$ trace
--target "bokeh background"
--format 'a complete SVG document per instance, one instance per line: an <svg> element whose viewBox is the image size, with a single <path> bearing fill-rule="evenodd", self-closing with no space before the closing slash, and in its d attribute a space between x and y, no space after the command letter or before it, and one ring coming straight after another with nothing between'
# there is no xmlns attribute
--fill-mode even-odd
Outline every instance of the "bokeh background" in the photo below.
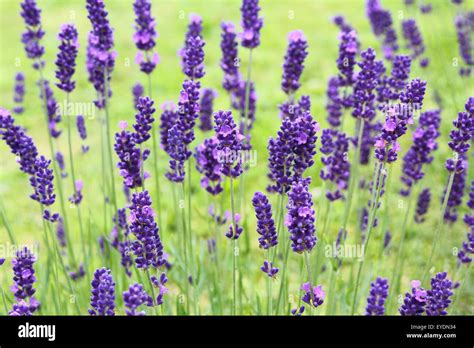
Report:
<svg viewBox="0 0 474 348"><path fill-rule="evenodd" d="M373 47L380 53L380 45L371 30L365 11L365 1L359 0L261 0L264 23L260 46L254 51L252 73L258 97L255 129L252 133L252 143L258 155L257 166L250 169L246 183L246 224L242 245L245 257L242 266L249 313L258 313L257 299L264 296L265 284L264 275L259 269L265 255L257 246L257 236L250 198L255 190L265 190L267 183L267 138L275 135L280 124L277 105L286 99L280 88L283 58L286 49L288 32L297 29L303 30L309 42L309 54L306 60L300 93L312 96L312 115L323 127L327 126L325 108L327 79L337 73L338 29L331 21L334 16L340 14L356 29L363 48ZM432 201L426 222L422 226L412 223L408 238L402 285L403 293L408 290L410 280L420 278L430 249L439 215L441 198L448 176L443 164L450 155L447 144L450 125L474 91L474 78L460 78L458 71L459 51L454 24L455 15L459 9L446 0L432 0L433 11L423 15L417 7L406 7L402 0L382 0L383 7L391 10L403 52L407 53L401 36L400 21L404 18L415 18L421 30L430 64L425 70L414 62L411 77L420 77L428 82L424 110L435 108L434 95L438 92L443 104L440 145L421 185L432 189ZM152 10L157 22L158 38L156 47L162 59L152 76L154 97L157 107L167 100L177 101L184 76L181 71L177 52L183 44L189 14L194 12L203 16L206 73L201 86L216 89L219 95L215 102L215 109L229 109L229 98L221 87L222 73L220 66L220 24L224 19L240 24L240 0L176 0L154 0ZM26 75L25 113L17 118L17 122L28 129L41 153L48 155L47 132L35 83L39 78L25 54L20 38L24 28L18 0L0 0L0 106L12 109L14 74L21 71ZM111 83L113 93L110 108L112 130L116 131L121 120L133 123L134 113L131 89L136 82L147 83L135 62L136 49L132 40L134 16L131 0L105 0L110 22L114 30L115 46L118 56ZM58 43L57 34L62 23L73 23L78 27L80 47L76 74L77 86L71 97L71 102L90 103L96 95L88 81L85 66L85 51L90 25L83 0L38 0L46 35L42 41L45 46L46 78L54 81L54 64ZM27 177L19 171L14 157L4 143L0 141L0 198L10 227L20 243L42 243L42 222L35 202L28 198L30 189ZM94 255L88 272L102 265L97 238L109 234L104 223L101 178L99 129L96 110L95 117L86 118L90 152L84 155L80 152L79 139L74 131L76 175L85 181L82 207L89 230L90 249ZM398 242L406 202L399 194L401 160L393 166L392 177L379 214L381 224L374 232L374 244L381 243L385 230L391 230L394 243ZM198 174L193 172L193 232L196 236L200 260L206 265L206 241L212 234L207 213L208 197L199 187ZM467 229L460 219L453 225L443 227L444 243L437 248L436 270L448 269L452 278L456 262L455 251L464 239ZM170 185L163 176L161 180L162 214L167 225L161 227L165 246L171 254L171 262L178 262L171 251L177 247L175 217ZM360 293L366 294L370 282L378 275L389 276L394 262L395 247L383 253L382 258L375 252L368 261ZM312 194L317 208L324 202L319 175L321 165L319 153L315 158L316 164L308 173L313 177ZM472 314L474 310L474 288L467 284L457 310L461 314ZM345 204L336 201L331 207L333 217L327 232L331 239L336 237ZM289 291L298 294L300 265L299 255L291 255L291 276L294 281ZM356 230L358 222L356 211L366 205L367 193L358 194L348 230ZM8 261L0 270L1 286L7 294L11 281L11 273ZM349 284L339 283L338 313L343 314L348 312L347 299L342 295ZM71 237L78 244L79 234L74 212L70 213ZM59 125L64 132L57 145L66 155L65 121ZM160 174L167 169L167 155L160 151ZM345 130L353 135L354 124L350 115L346 115ZM9 243L4 224L0 224L0 243ZM247 51L239 49L243 69L247 68ZM54 86L55 96L59 103L64 102L65 95ZM203 294L202 313L209 313L208 298ZM67 196L73 191L69 179L63 182ZM231 285L227 272L222 286L230 292ZM402 143L402 153L408 149L409 133ZM472 157L467 181L474 179ZM361 171L368 178L372 175L371 165ZM328 281L326 272L321 275L320 282L327 287ZM341 273L349 283L349 266ZM207 135L198 132L196 146ZM468 211L464 201L459 210L460 215ZM82 283L81 290L87 298L88 285ZM41 282L38 291L43 301L48 301L41 292ZM125 205L124 197L119 195L119 205ZM388 312L395 314L395 307ZM357 240L355 233L350 239Z"/></svg>

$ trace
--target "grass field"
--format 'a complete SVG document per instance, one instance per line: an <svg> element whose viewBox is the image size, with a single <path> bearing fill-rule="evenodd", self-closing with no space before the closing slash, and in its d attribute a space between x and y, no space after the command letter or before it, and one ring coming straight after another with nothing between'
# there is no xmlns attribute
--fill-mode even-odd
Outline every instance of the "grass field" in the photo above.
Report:
<svg viewBox="0 0 474 348"><path fill-rule="evenodd" d="M312 114L323 129L327 127L325 104L327 79L337 73L338 29L332 22L333 16L340 14L356 29L363 49L371 46L380 52L380 44L372 32L365 11L365 2L356 0L262 0L260 4L264 21L260 46L254 50L252 72L258 97L255 127L252 132L252 145L258 156L257 165L246 172L243 218L244 232L239 240L240 290L239 304L243 314L266 314L267 288L266 275L259 270L267 254L258 248L255 216L250 202L254 191L265 191L267 184L267 145L269 137L275 136L280 125L278 106L286 98L280 87L283 61L289 31L303 29L310 47L298 94L309 94L312 99ZM86 256L83 251L74 205L67 205L70 229L69 233L77 261L87 261L86 277L74 284L75 294L70 293L65 277L59 276L59 283L45 281L47 252L44 245L42 221L36 202L28 198L30 189L27 176L22 173L5 143L0 141L0 199L6 222L20 244L39 244L37 271L37 297L41 303L40 314L57 314L53 297L61 297L61 314L78 314L74 302L78 303L81 315L87 314L90 291L90 278L97 267L110 267L116 283L117 313L123 314L122 293L138 278L135 272L129 280L120 266L118 253L114 250L101 254L98 237L108 237L112 224L110 203L104 207L99 126L100 111L93 109L86 119L90 152L81 154L79 136L74 132L74 154L77 176L84 180L84 199L81 206L86 235ZM400 23L402 18L414 17L421 28L431 65L424 70L414 63L411 76L428 81L423 111L435 108L434 93L441 95L443 106L439 147L419 186L431 188L432 202L425 223L409 224L400 294L390 294L402 298L413 279L421 279L430 251L441 209L441 199L448 175L443 163L452 155L447 144L452 122L474 91L474 78L460 78L458 70L459 51L453 19L460 8L445 0L432 0L433 12L424 15L415 7L406 7L401 0L382 0L383 6L391 11L402 47ZM220 67L220 21L227 20L240 23L240 1L229 0L187 1L155 0L152 5L159 35L156 48L162 59L152 76L153 94L157 106L168 100L177 101L184 78L177 54L183 43L189 14L194 12L203 16L206 76L201 80L202 86L216 89L219 95L214 104L216 110L229 108L229 98L221 86L222 74ZM25 126L41 152L50 158L46 127L36 84L38 75L27 58L20 40L24 27L17 0L0 0L0 106L12 109L14 74L20 71L26 75L25 114L16 117L16 123ZM226 226L221 228L218 248L223 250L220 270L217 276L207 250L207 240L213 237L214 231L207 212L211 197L199 186L198 172L192 171L192 227L197 275L191 314L230 314L232 278L230 242L224 236ZM125 120L132 125L135 115L131 89L136 82L147 83L135 62L136 49L132 40L134 15L131 0L105 0L118 54L111 82L110 121L113 132L118 131L118 121ZM377 276L390 277L393 269L407 203L400 193L401 157L390 167L390 180L379 211L379 225L374 231L361 282L357 312L362 315L370 284ZM85 65L85 50L90 27L84 1L39 0L45 36L42 41L45 46L45 77L54 82L54 64L58 45L57 34L61 24L72 22L78 27L80 46L76 73L77 87L71 95L71 102L88 104L96 95L88 80ZM172 186L163 175L168 165L168 155L160 150L161 216L160 235L173 267L168 273L170 292L165 295L164 314L185 313L186 306L182 306L185 279ZM467 228L460 217L456 223L442 226L442 239L434 259L434 272L447 271L452 280L468 279L469 268L457 272L455 253L465 239ZM335 307L331 309L325 304L313 314L349 314L351 304L357 258L347 258L339 271L333 292ZM290 252L288 273L289 277L282 314L297 306L304 277L302 256ZM314 166L306 172L312 177L311 190L317 213L317 236L322 232L326 203L319 174L322 167L318 142ZM360 242L358 211L367 204L368 192L358 190L349 222L347 243L354 245ZM0 269L0 280L6 307L0 304L0 314L6 314L14 300L9 288L12 282L10 260L13 255L7 252L7 261ZM329 244L335 240L344 212L344 201L331 202L331 215L325 234ZM467 281L456 305L456 314L472 314L474 310L474 287ZM327 291L330 286L329 258L324 258L325 270L315 270L317 281ZM465 203L470 182L474 179L474 160L470 154L465 198L458 211L461 217L469 211ZM66 127L64 120L59 127L64 131L55 146L67 155ZM12 247L5 224L0 224L0 242L7 249ZM350 135L354 135L355 120L347 113L343 129ZM115 176L119 207L126 205L117 171ZM381 251L384 235L388 229L393 237L388 250ZM228 186L219 199L224 209L230 209ZM373 170L373 162L361 169L361 175L370 181ZM401 142L403 155L411 145L411 129ZM69 176L62 182L66 198L73 190ZM280 278L272 281L275 303L280 289ZM391 301L387 314L398 314L398 301ZM247 51L239 47L243 70L247 67ZM66 95L55 87L55 97L60 104ZM208 135L197 130L196 146ZM153 198L157 187L147 184ZM276 196L269 196L275 209L277 202ZM217 292L224 300L220 305L216 298ZM59 211L60 207L57 202L52 210Z"/></svg>

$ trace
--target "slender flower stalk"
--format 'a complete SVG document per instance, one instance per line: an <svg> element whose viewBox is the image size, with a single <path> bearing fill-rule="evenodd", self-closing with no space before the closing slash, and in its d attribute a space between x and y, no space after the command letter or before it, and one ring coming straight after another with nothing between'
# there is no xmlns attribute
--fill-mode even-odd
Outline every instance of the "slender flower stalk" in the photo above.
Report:
<svg viewBox="0 0 474 348"><path fill-rule="evenodd" d="M23 73L19 72L15 75L14 95L13 100L15 107L13 108L13 112L18 115L23 113L24 112L24 108L23 104L25 92L25 76Z"/></svg>

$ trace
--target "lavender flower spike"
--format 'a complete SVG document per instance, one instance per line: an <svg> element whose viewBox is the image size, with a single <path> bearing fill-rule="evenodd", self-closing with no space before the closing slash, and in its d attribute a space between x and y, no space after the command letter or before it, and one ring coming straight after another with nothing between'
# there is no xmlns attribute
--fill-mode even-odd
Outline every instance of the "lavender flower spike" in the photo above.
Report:
<svg viewBox="0 0 474 348"><path fill-rule="evenodd" d="M201 180L201 186L212 195L216 195L222 192L223 188L221 184L222 182L221 164L219 160L217 151L218 141L216 137L203 140L205 141L197 147L194 155L196 159L196 169L204 176Z"/></svg>
<svg viewBox="0 0 474 348"><path fill-rule="evenodd" d="M137 82L132 88L133 102L135 109L136 109L138 102L138 100L139 98L144 96L144 89L143 85Z"/></svg>
<svg viewBox="0 0 474 348"><path fill-rule="evenodd" d="M200 123L199 128L203 131L209 131L213 129L212 121L213 105L214 100L217 96L217 92L212 89L206 88L202 90L200 104L200 113L199 111Z"/></svg>
<svg viewBox="0 0 474 348"><path fill-rule="evenodd" d="M375 282L371 283L371 288L369 296L367 300L366 315L371 316L382 316L385 312L385 302L387 298L389 285L388 284L388 280L383 278L377 277Z"/></svg>
<svg viewBox="0 0 474 348"><path fill-rule="evenodd" d="M308 44L303 32L300 30L289 32L288 39L288 46L283 66L282 89L286 94L292 95L301 85L299 80L304 68L304 61L307 55L307 50Z"/></svg>
<svg viewBox="0 0 474 348"><path fill-rule="evenodd" d="M93 280L91 282L91 298L90 303L91 307L88 311L90 315L105 316L115 316L115 283L113 280L110 269L100 268L95 271Z"/></svg>
<svg viewBox="0 0 474 348"><path fill-rule="evenodd" d="M315 234L316 230L315 225L315 212L312 208L313 205L311 193L309 191L310 178L307 179L302 179L292 184L291 189L288 195L289 199L288 209L288 213L285 220L285 224L288 228L290 234L291 246L294 252L301 253L305 251L311 251L316 244L317 240Z"/></svg>
<svg viewBox="0 0 474 348"><path fill-rule="evenodd" d="M145 315L144 311L137 312L137 308L143 304L147 306L153 306L153 299L147 293L141 284L136 283L131 285L128 290L123 293L123 298L126 309L125 311L126 315L131 316L138 316Z"/></svg>
<svg viewBox="0 0 474 348"><path fill-rule="evenodd" d="M25 46L25 50L28 58L35 60L33 67L38 70L44 66L44 61L40 61L45 51L44 47L39 43L45 33L42 29L41 20L41 10L38 8L35 0L25 0L21 4L22 9L21 16L23 17L26 27L26 31L22 35L22 42Z"/></svg>
<svg viewBox="0 0 474 348"><path fill-rule="evenodd" d="M427 293L425 289L420 286L422 284L417 280L413 280L411 283L412 289L411 293L406 293L404 301L402 305L399 309L400 314L403 316L418 316L422 315L425 311Z"/></svg>
<svg viewBox="0 0 474 348"><path fill-rule="evenodd" d="M267 197L261 192L255 192L252 201L254 207L257 220L257 231L260 236L258 240L260 248L267 249L274 246L278 244L278 239L272 214L272 208L269 202Z"/></svg>
<svg viewBox="0 0 474 348"><path fill-rule="evenodd" d="M260 9L258 0L243 0L241 8L242 19L241 23L243 31L240 36L241 40L241 46L252 49L260 45L260 31L263 25L263 19L259 17L259 13Z"/></svg>
<svg viewBox="0 0 474 348"><path fill-rule="evenodd" d="M243 173L240 152L242 149L242 141L243 137L239 132L232 116L231 111L219 111L214 113L215 123L215 130L218 143L217 147L218 155L222 161L222 173L229 177L235 178L241 175Z"/></svg>
<svg viewBox="0 0 474 348"><path fill-rule="evenodd" d="M155 40L158 36L155 29L156 23L151 14L151 0L135 0L133 6L136 17L135 20L135 29L136 31L133 37L136 46L139 51L136 56L136 61L140 66L140 70L149 75L155 68L159 61L159 57L158 53L152 51L156 44Z"/></svg>
<svg viewBox="0 0 474 348"><path fill-rule="evenodd" d="M411 57L415 59L421 56L425 52L425 48L421 34L421 33L415 20L413 19L402 20L402 29L404 38L407 42L407 46L412 52ZM424 67L428 66L429 62L428 58L423 58L420 62L420 66L424 68Z"/></svg>
<svg viewBox="0 0 474 348"><path fill-rule="evenodd" d="M229 92L235 92L239 85L240 76L239 74L238 45L236 38L235 25L231 22L222 22L221 26L222 30L220 48L221 46L222 57L220 62L220 66L224 73L224 78L222 84L223 88Z"/></svg>
<svg viewBox="0 0 474 348"><path fill-rule="evenodd" d="M198 117L200 107L199 102L200 86L200 82L189 80L184 80L178 103L178 122L180 130L183 135L184 144L185 143L187 147L195 139L194 128L196 120ZM190 158L190 153L186 154L186 159Z"/></svg>
<svg viewBox="0 0 474 348"><path fill-rule="evenodd" d="M47 160L44 156L40 156L36 158L35 165L35 174L30 177L30 183L34 190L34 193L30 196L33 200L37 201L41 204L46 206L50 206L55 202L55 198L53 182L54 179L53 170L49 168L50 163L51 165L51 160Z"/></svg>
<svg viewBox="0 0 474 348"><path fill-rule="evenodd" d="M452 302L450 298L453 294L453 285L452 281L447 278L447 272L436 273L436 276L431 279L431 289L427 291L427 299L426 314L429 316L438 316L447 315L447 309Z"/></svg>
<svg viewBox="0 0 474 348"><path fill-rule="evenodd" d="M83 116L82 115L78 115L76 120L76 124L79 135L82 140L86 140L87 136L87 133L85 124L85 120ZM88 152L89 148L90 147L86 145L82 145L82 152L84 153Z"/></svg>
<svg viewBox="0 0 474 348"><path fill-rule="evenodd" d="M192 80L202 78L205 74L203 62L204 62L204 52L203 48L205 45L205 41L199 36L191 37L188 39L183 58L183 70L186 75Z"/></svg>
<svg viewBox="0 0 474 348"><path fill-rule="evenodd" d="M66 92L72 92L75 87L75 81L71 80L75 71L76 61L79 46L78 41L78 35L76 27L71 24L66 24L62 26L58 37L61 42L59 48L59 52L57 56L56 65L57 66L56 77L58 80L57 87Z"/></svg>
<svg viewBox="0 0 474 348"><path fill-rule="evenodd" d="M155 120L153 117L153 115L156 110L153 106L155 102L148 97L139 97L137 106L138 112L135 116L135 123L133 127L135 131L134 137L137 144L141 144L148 140L151 136L150 132L152 129L152 125Z"/></svg>
<svg viewBox="0 0 474 348"><path fill-rule="evenodd" d="M24 99L25 91L25 77L23 73L20 72L15 75L14 95L13 100L15 104L15 107L13 108L13 112L18 115L23 113L24 111L23 103Z"/></svg>

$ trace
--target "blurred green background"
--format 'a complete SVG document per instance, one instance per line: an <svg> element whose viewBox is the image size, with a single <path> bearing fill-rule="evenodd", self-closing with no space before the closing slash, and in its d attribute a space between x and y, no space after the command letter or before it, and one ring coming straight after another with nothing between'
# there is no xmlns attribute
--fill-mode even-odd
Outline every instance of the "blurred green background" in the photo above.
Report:
<svg viewBox="0 0 474 348"><path fill-rule="evenodd" d="M245 313L258 313L257 298L264 296L265 278L259 268L265 256L257 247L257 236L250 198L255 190L264 191L268 183L266 176L268 138L275 135L280 123L277 106L286 99L280 88L283 58L286 49L288 32L297 29L304 31L309 43L309 51L299 93L312 96L312 115L323 127L327 126L325 108L327 79L337 73L338 29L332 22L332 17L340 13L357 31L364 50L371 45L380 53L380 45L371 30L365 11L365 2L358 0L266 0L260 2L264 19L260 46L254 51L252 74L258 97L256 123L252 135L252 143L258 155L258 164L246 174L246 239L241 239L245 256L242 260L243 283L249 303ZM415 18L420 26L431 64L424 70L414 63L411 75L428 81L424 110L435 108L434 93L438 92L443 102L440 148L434 153L435 160L428 166L421 186L431 188L432 201L427 220L422 226L412 223L407 245L401 292L409 291L409 281L421 278L429 253L440 211L440 201L447 177L443 162L450 156L447 141L452 122L474 91L474 79L459 77L457 63L459 52L453 18L462 7L456 7L446 0L426 1L433 4L433 13L421 14L417 7L406 7L401 0L382 0L383 6L391 10L397 31L402 52L406 53L399 23L404 18ZM156 48L162 60L153 74L153 94L157 107L167 100L177 101L184 76L181 71L177 52L183 44L189 14L194 12L202 15L204 26L206 76L202 80L202 86L219 90L214 109L229 109L229 98L221 87L222 73L220 67L220 21L230 20L238 25L240 21L240 0L175 1L154 0L152 10L157 22L158 38ZM25 54L20 38L24 28L18 0L0 0L0 105L8 109L13 107L14 74L20 71L26 74L25 114L16 117L17 123L27 128L41 152L49 157L46 128L35 82L39 78ZM131 89L136 82L147 83L135 62L136 49L132 40L134 15L131 0L106 0L106 6L114 32L115 46L118 56L111 83L113 93L110 110L112 130L116 132L120 119L133 123L134 116ZM46 78L54 82L54 65L58 43L57 34L62 23L73 23L78 27L80 48L76 73L77 87L71 95L71 102L90 103L96 92L88 82L85 67L85 52L90 23L86 15L85 1L39 0L38 4L42 11L42 22L46 34L42 41L45 46ZM42 242L42 224L36 203L28 198L30 188L27 177L19 171L14 157L4 143L0 141L0 199L5 209L5 216L20 243ZM84 180L83 214L91 233L90 246L95 256L90 261L88 272L103 265L96 238L110 234L103 224L99 128L96 111L95 118L86 120L90 153L81 154L78 135L74 132L76 176ZM393 248L381 255L374 251L366 265L360 295L367 296L369 283L378 275L390 277L406 203L399 193L401 159L393 167L391 182L379 213L381 224L374 232L373 249L382 242L384 230L391 230ZM198 174L193 171L193 226L204 274L206 261L206 239L212 236L207 215L208 197L199 187ZM453 254L465 238L467 230L461 219L453 225L443 227L444 241L435 256L436 271L445 270L454 278L457 258ZM171 251L178 246L171 186L165 178L161 177L162 214L167 225L161 227L165 248L171 255L171 262L179 262ZM307 172L313 177L312 192L316 207L325 206L318 173L322 167L318 153L313 168ZM367 194L361 191L354 206L349 228L349 241L357 242L356 228L358 224L356 211L367 204ZM331 239L335 239L343 214L344 202L332 203L332 219L327 232ZM462 314L473 314L474 288L466 285L456 311ZM291 255L290 275L294 280L289 291L298 295L300 255ZM342 297L347 285L341 282L338 286L338 313L343 314L348 312L347 298ZM0 279L5 293L11 284L11 273L8 261L0 270ZM79 235L74 207L70 206L71 237L79 246ZM66 155L67 140L64 120L59 126L64 131L56 146ZM346 114L345 131L353 135L354 124L351 116ZM248 51L238 48L244 73L246 68ZM167 169L167 156L160 151L160 174ZM341 273L348 282L350 265L354 261L348 260ZM63 181L67 198L72 192L70 177ZM204 289L202 313L211 313ZM65 94L54 87L55 97L59 103L64 102ZM0 224L0 242L8 242L6 229ZM403 154L408 148L411 136L410 131L402 142ZM327 289L329 272L324 272L319 280ZM372 164L361 171L368 180L372 174ZM86 299L89 286L83 282L80 288ZM467 182L474 178L472 157ZM459 209L460 217L468 210L464 201ZM198 132L195 146L207 135ZM222 284L228 292L231 288L230 278ZM120 207L125 205L125 198L118 193ZM365 301L359 301L361 313ZM116 188L121 186L116 174ZM82 256L78 245L76 255ZM38 292L41 298L41 278ZM229 209L225 195L225 208ZM388 312L395 314L395 307ZM151 159L148 165L151 172Z"/></svg>

